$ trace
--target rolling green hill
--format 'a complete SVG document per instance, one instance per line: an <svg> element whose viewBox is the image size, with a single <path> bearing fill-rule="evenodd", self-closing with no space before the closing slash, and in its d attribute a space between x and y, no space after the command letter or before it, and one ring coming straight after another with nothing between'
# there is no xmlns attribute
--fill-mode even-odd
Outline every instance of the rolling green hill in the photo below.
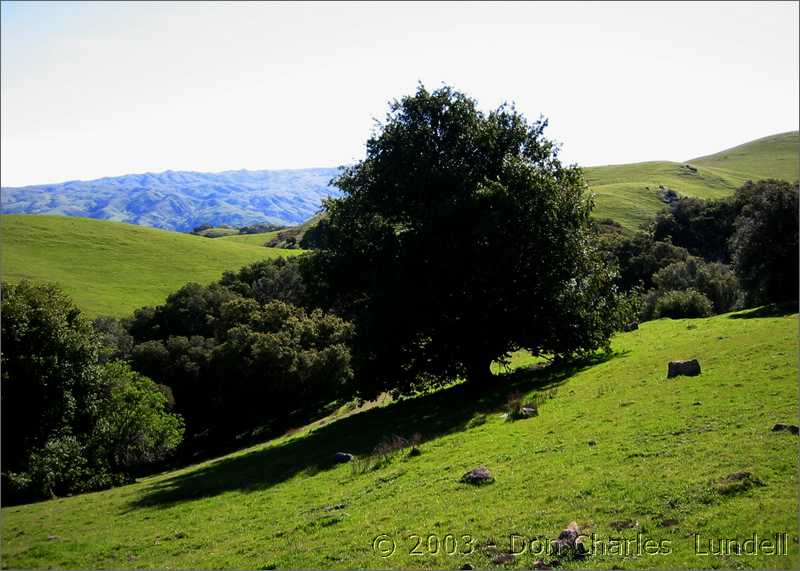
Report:
<svg viewBox="0 0 800 571"><path fill-rule="evenodd" d="M283 255L295 255L298 251L265 248L247 241L232 241L228 239L215 239L121 223L73 217L26 215L1 215L0 220L0 274L3 280L14 282L24 279L57 282L88 315L126 315L139 306L159 304L171 292L191 281L206 283L219 278L224 270L233 270L261 259Z"/></svg>
<svg viewBox="0 0 800 571"><path fill-rule="evenodd" d="M254 234L243 234L224 236L218 239L232 242L260 246L264 246L284 230L275 230L269 232Z"/></svg>
<svg viewBox="0 0 800 571"><path fill-rule="evenodd" d="M695 165L722 169L730 172L742 174L749 177L770 178L777 178L793 182L800 178L800 149L799 136L797 130L763 138L707 156L694 159L690 162Z"/></svg>
<svg viewBox="0 0 800 571"><path fill-rule="evenodd" d="M649 221L664 205L657 194L660 185L673 189L680 195L708 199L720 198L731 194L746 181L767 178L779 178L790 181L797 181L800 156L800 133L795 131L763 138L716 154L681 163L662 161L585 168L584 172L590 188L596 195L596 206L594 215L599 218L612 218L629 230L635 230L641 223Z"/></svg>
<svg viewBox="0 0 800 571"><path fill-rule="evenodd" d="M475 568L530 568L540 556L530 550L511 558L502 551L521 551L522 538L553 538L572 520L597 537L596 552L583 561L562 560L562 568L798 568L797 435L770 431L775 422L797 422L797 317L756 310L704 319L654 321L614 338L612 358L579 369L518 369L503 380L503 385L479 395L458 384L434 393L340 413L282 437L219 459L146 478L126 487L2 510L3 566L14 568L421 568L459 569L467 562ZM406 436L422 433L419 457L401 453L379 467L363 472L330 461L337 450L363 455L391 434ZM733 539L772 538L785 532L787 555L709 554L708 540ZM503 403L511 390L543 397L537 417L509 422L502 417ZM703 371L699 377L665 378L668 359L698 357ZM493 473L495 483L474 487L458 482L461 474L482 465ZM637 541L653 540L660 547L655 554L637 552ZM628 539L627 555L610 546Z"/></svg>

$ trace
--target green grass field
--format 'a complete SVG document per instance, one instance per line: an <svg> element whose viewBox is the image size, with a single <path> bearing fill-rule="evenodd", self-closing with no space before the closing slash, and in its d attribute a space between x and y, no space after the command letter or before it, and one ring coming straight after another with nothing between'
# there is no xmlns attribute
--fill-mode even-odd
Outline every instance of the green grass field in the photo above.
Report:
<svg viewBox="0 0 800 571"><path fill-rule="evenodd" d="M232 242L259 246L263 246L278 235L283 230L277 230L268 232L255 234L247 234L224 236L218 239Z"/></svg>
<svg viewBox="0 0 800 571"><path fill-rule="evenodd" d="M238 230L230 227L213 227L197 233L197 235L209 238L217 238L238 235Z"/></svg>
<svg viewBox="0 0 800 571"><path fill-rule="evenodd" d="M127 487L2 510L3 566L15 568L460 568L465 562L479 568L530 568L537 556L529 550L500 564L496 554L510 549L512 536L554 538L572 519L597 537L596 552L584 561L561 561L564 568L798 568L798 438L790 433L770 431L774 422L797 422L797 316L759 310L695 320L657 320L614 338L614 356L588 367L568 369L526 369L524 358L494 389L475 394L462 384L410 399L385 402L314 423L281 438L206 463L149 477ZM356 474L348 464L331 465L335 451L364 454L390 434L409 436L417 431L424 437L419 457L398 456L378 469ZM702 554L711 539L751 539L755 532L761 539L787 532L787 555ZM547 395L537 417L511 422L502 419L503 405L510 391ZM699 358L703 371L700 376L665 379L668 359ZM457 481L465 471L483 465L492 471L496 482L475 488ZM751 485L721 485L725 477L740 471L752 472ZM637 553L635 541L658 541L658 554ZM611 540L629 539L626 556ZM520 552L524 542L516 538L513 551Z"/></svg>
<svg viewBox="0 0 800 571"><path fill-rule="evenodd" d="M777 178L793 182L800 178L800 161L799 136L797 130L763 138L707 156L691 160L692 165L723 169L728 172L739 173L749 177L772 178Z"/></svg>
<svg viewBox="0 0 800 571"><path fill-rule="evenodd" d="M3 280L16 282L22 279L56 282L74 299L78 306L91 316L102 314L123 316L144 305L153 305L163 302L167 295L191 281L207 283L219 278L224 270L234 270L255 261L280 255L296 255L298 251L265 248L250 242L219 238L215 239L121 223L71 217L28 215L1 215L0 220L0 274Z"/></svg>
<svg viewBox="0 0 800 571"><path fill-rule="evenodd" d="M690 160L682 163L662 161L584 168L584 174L591 189L596 195L596 206L594 216L600 218L612 218L629 230L636 230L641 224L649 221L665 206L656 193L660 184L673 189L681 195L706 199L714 199L730 195L747 180L756 180L764 178L779 178L792 182L798 179L798 170L800 166L800 133L794 131L757 140L714 155ZM697 170L686 168L687 163Z"/></svg>

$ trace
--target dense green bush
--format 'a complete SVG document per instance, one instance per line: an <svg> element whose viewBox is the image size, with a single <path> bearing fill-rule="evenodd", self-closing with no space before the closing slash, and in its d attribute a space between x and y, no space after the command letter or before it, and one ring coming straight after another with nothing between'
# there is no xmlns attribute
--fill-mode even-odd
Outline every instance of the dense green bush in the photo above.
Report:
<svg viewBox="0 0 800 571"><path fill-rule="evenodd" d="M167 392L160 389L152 380L130 369L126 362L109 362L103 369L104 386L108 389L108 397L102 400L97 423L91 435L90 443L94 454L106 459L112 471L123 471L144 464L155 462L164 458L180 444L184 432L183 418L166 412L169 405Z"/></svg>
<svg viewBox="0 0 800 571"><path fill-rule="evenodd" d="M62 292L52 285L37 285L24 282L17 285L2 284L2 402L3 500L11 503L102 488L126 480L131 470L162 458L178 446L183 432L181 419L168 411L166 393L148 379L131 371L125 363L104 361L108 354L101 351L101 344L91 324Z"/></svg>
<svg viewBox="0 0 800 571"><path fill-rule="evenodd" d="M3 471L23 471L32 450L43 447L48 440L65 427L87 427L92 425L101 394L101 381L98 363L99 351L90 322L84 318L68 297L53 285L36 285L24 281L16 285L2 284L2 448Z"/></svg>
<svg viewBox="0 0 800 571"><path fill-rule="evenodd" d="M661 292L672 291L696 290L704 295L712 302L714 313L722 313L734 310L741 295L735 274L728 266L720 263L708 263L699 258L691 257L686 260L673 263L666 267L661 269L653 275L653 281L655 288Z"/></svg>
<svg viewBox="0 0 800 571"><path fill-rule="evenodd" d="M348 344L352 336L352 326L338 317L316 310L310 313L284 302L273 301L250 314L247 319L227 332L226 341L215 349L211 365L212 369L228 377L221 393L216 395L223 410L230 411L230 421L234 426L243 427L258 423L265 424L276 416L298 409L314 409L344 396L350 396L347 392L347 383L352 377Z"/></svg>
<svg viewBox="0 0 800 571"><path fill-rule="evenodd" d="M188 434L194 447L198 437L219 439L250 430L279 425L293 413L312 413L333 400L353 396L350 346L353 326L333 314L301 307L306 297L306 289L297 259L278 259L255 263L236 272L228 272L216 283L206 286L191 283L169 297L161 307L138 309L130 323L131 333L138 342L130 352L133 368L171 388L176 408L186 419Z"/></svg>
<svg viewBox="0 0 800 571"><path fill-rule="evenodd" d="M664 317L675 318L689 318L706 317L713 314L713 307L711 302L704 294L692 289L681 291L668 291L660 294L655 304L653 315L656 319Z"/></svg>
<svg viewBox="0 0 800 571"><path fill-rule="evenodd" d="M262 261L246 266L236 272L226 271L218 283L230 291L243 297L252 299L262 304L274 300L284 301L299 306L304 306L308 304L306 289L300 269L302 255L288 258L281 257Z"/></svg>
<svg viewBox="0 0 800 571"><path fill-rule="evenodd" d="M733 265L750 304L791 301L798 300L798 274L800 270L798 262L798 186L781 181L768 180L747 184L737 192L736 199L741 206L741 212L735 223L735 230L730 243L733 254Z"/></svg>
<svg viewBox="0 0 800 571"><path fill-rule="evenodd" d="M164 338L169 335L214 337L216 330L221 304L235 296L229 289L217 283L206 286L196 283L188 283L177 291L169 295L165 303L155 308L146 307L136 310L129 324L129 331L136 341Z"/></svg>
<svg viewBox="0 0 800 571"><path fill-rule="evenodd" d="M726 263L730 263L730 254L728 242L733 232L734 223L739 207L733 198L718 200L703 200L695 198L684 197L670 204L668 208L656 216L653 226L653 238L657 241L669 240L672 244L687 249L691 254L708 260Z"/></svg>
<svg viewBox="0 0 800 571"><path fill-rule="evenodd" d="M684 261L690 256L686 249L672 244L669 240L661 241L654 240L653 235L646 232L638 232L630 237L614 237L604 242L604 247L608 261L618 266L619 270L619 284L623 291L628 291L638 287L646 290L653 287L653 275L658 271L676 262Z"/></svg>
<svg viewBox="0 0 800 571"><path fill-rule="evenodd" d="M128 333L126 325L123 320L112 316L98 316L92 321L92 325L100 345L100 358L101 362L106 362L114 360L127 360L130 356L134 343L133 337Z"/></svg>

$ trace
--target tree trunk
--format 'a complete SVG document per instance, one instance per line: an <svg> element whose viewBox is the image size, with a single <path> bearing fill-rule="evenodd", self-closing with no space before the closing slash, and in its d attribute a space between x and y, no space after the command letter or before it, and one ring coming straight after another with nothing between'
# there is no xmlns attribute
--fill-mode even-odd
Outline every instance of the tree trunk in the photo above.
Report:
<svg viewBox="0 0 800 571"><path fill-rule="evenodd" d="M493 381L495 377L491 371L492 359L476 359L474 358L467 363L467 378L468 382L478 385L484 385Z"/></svg>

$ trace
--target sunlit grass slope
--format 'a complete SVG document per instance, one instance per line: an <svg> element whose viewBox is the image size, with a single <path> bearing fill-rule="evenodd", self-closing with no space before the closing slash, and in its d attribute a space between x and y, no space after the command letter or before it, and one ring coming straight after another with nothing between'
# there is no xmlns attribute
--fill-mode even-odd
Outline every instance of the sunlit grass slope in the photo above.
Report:
<svg viewBox="0 0 800 571"><path fill-rule="evenodd" d="M593 215L599 218L612 218L629 230L636 230L642 222L647 222L665 206L657 194L660 185L673 189L680 195L708 199L720 198L731 194L746 181L767 178L779 178L792 182L798 178L798 164L800 160L800 134L796 131L760 139L717 154L680 163L663 161L593 167L584 168L584 173L592 191L596 194L596 208Z"/></svg>
<svg viewBox="0 0 800 571"><path fill-rule="evenodd" d="M219 278L224 270L234 270L255 261L280 255L295 255L297 251L270 249L249 243L214 239L116 222L102 221L84 218L30 215L1 215L0 220L1 262L0 271L3 280L14 282L24 279L57 282L87 314L127 315L137 307L162 303L169 293L191 281L207 283Z"/></svg>
<svg viewBox="0 0 800 571"><path fill-rule="evenodd" d="M658 196L659 185L676 191L679 195L708 199L722 198L731 194L746 181L754 177L724 172L718 169L695 167L694 171L683 163L663 162L647 162L632 164L584 168L585 177L591 189L596 195L596 205L594 216L600 218L612 218L630 230L636 230L639 225L652 219L658 211L664 208L665 204Z"/></svg>
<svg viewBox="0 0 800 571"><path fill-rule="evenodd" d="M231 242L247 244L259 246L263 246L278 235L283 230L277 230L268 232L255 234L240 234L220 237L219 240L231 241Z"/></svg>
<svg viewBox="0 0 800 571"><path fill-rule="evenodd" d="M707 156L694 159L689 163L699 166L718 168L734 173L741 173L749 177L770 178L777 178L793 182L800 178L800 134L797 130L763 138Z"/></svg>
<svg viewBox="0 0 800 571"><path fill-rule="evenodd" d="M538 556L527 552L498 564L496 551L481 546L492 537L500 551L508 549L511 535L552 538L573 519L608 548L581 562L561 561L565 568L798 568L797 436L770 430L774 422L797 422L797 316L758 311L699 320L658 320L615 338L613 358L583 368L527 370L520 368L495 387L471 394L464 384L311 425L288 436L196 466L151 477L119 489L2 510L3 565L15 568L424 568L457 569L468 562L476 568L530 568ZM360 474L330 461L337 450L363 454L391 434L408 436L419 431L424 439L419 457L398 456L385 466ZM694 534L706 539L768 537L787 532L789 555L696 555ZM511 391L549 394L536 417L509 423L502 418L503 404ZM655 555L638 554L634 545L625 557L609 547L613 539L638 537L668 546ZM698 357L702 367L701 376L665 379L668 360ZM493 472L495 483L474 488L457 481L465 471L483 465ZM752 488L723 490L718 481L741 470L752 473Z"/></svg>

